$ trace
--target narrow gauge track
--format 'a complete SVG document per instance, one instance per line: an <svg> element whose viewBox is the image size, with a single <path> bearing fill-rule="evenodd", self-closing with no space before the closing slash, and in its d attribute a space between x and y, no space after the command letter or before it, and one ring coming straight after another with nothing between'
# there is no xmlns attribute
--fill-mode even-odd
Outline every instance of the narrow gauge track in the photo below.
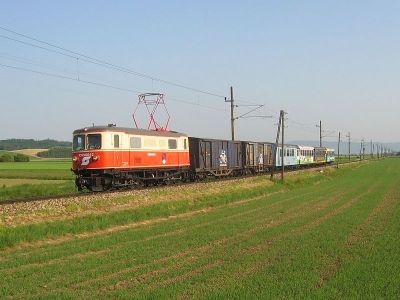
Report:
<svg viewBox="0 0 400 300"><path fill-rule="evenodd" d="M39 202L44 201L82 197L93 195L116 194L126 191L131 190L131 188L120 188L120 189L101 192L77 192L58 195L42 196L37 196L21 198L5 200L0 200L0 206L10 205L22 203ZM307 170L314 169L316 170L321 169L336 167L336 164L327 165L323 165L315 165L303 168L297 168L285 169L285 173L291 173L307 171ZM269 176L271 172L263 172L249 175L245 175L232 177L221 177L211 180L214 181L226 181L235 179L248 178L260 176ZM196 182L182 182L178 183L174 183L173 186L188 185L192 184ZM343 162L339 165L343 165L355 163L359 163L361 161L353 161L349 162ZM135 188L135 190L140 190L145 189L156 186L152 185L147 187ZM274 176L280 176L280 171L281 170L277 169ZM204 182L207 180L202 180L199 182ZM166 185L159 185L160 187Z"/></svg>

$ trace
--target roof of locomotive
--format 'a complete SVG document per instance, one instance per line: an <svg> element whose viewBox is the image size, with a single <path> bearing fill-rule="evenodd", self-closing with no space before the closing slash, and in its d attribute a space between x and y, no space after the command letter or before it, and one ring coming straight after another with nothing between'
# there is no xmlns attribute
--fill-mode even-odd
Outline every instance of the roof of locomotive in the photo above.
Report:
<svg viewBox="0 0 400 300"><path fill-rule="evenodd" d="M131 128L124 127L108 126L89 126L91 127L87 127L79 129L73 131L73 134L85 133L98 132L108 132L106 131L115 132L122 132L130 134L142 135L157 136L176 137L187 136L186 134L173 131L159 131L143 129Z"/></svg>

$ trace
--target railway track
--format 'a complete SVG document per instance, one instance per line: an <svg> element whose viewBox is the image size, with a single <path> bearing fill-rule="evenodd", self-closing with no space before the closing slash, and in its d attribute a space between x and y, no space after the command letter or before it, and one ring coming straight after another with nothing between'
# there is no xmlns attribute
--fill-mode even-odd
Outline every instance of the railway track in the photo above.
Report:
<svg viewBox="0 0 400 300"><path fill-rule="evenodd" d="M85 197L93 195L117 194L131 190L130 188L120 188L122 189L99 192L77 192L65 194L45 196L37 196L4 200L0 200L0 206L11 205L22 203L39 202L52 200L63 199L75 199L81 197ZM320 165L304 168L289 169L285 169L285 173L290 173L294 174L306 171L311 169L318 170L328 168L335 168L336 164L331 165ZM259 176L270 176L270 171L265 173L260 173L249 175L245 175L234 177L222 177L216 180L222 181L233 180L231 179L249 178ZM188 182L184 183L182 182L173 185L177 186L184 185L190 185L196 182ZM358 163L361 161L352 161L350 162L344 162L339 165L344 165ZM277 170L274 176L279 177L281 171ZM143 187L141 188L134 188L136 190L146 189L150 187ZM156 186L150 186L154 188Z"/></svg>
<svg viewBox="0 0 400 300"><path fill-rule="evenodd" d="M36 196L30 197L20 198L5 200L0 201L0 206L7 205L11 205L21 203L37 202L42 201L52 200L61 199L65 199L86 196L90 193L86 193L76 192L75 193L71 193L59 195L41 196Z"/></svg>

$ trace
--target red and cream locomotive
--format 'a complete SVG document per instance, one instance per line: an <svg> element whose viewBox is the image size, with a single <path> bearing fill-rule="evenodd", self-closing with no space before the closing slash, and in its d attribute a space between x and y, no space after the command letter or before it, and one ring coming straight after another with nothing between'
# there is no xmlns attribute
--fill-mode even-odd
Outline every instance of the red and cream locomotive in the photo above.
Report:
<svg viewBox="0 0 400 300"><path fill-rule="evenodd" d="M106 126L96 126L75 130L73 134L72 170L76 175L76 185L80 191L84 187L92 191L100 191L127 186L138 186L187 179L189 175L189 145L187 135L171 131L159 131L116 127L112 125Z"/></svg>

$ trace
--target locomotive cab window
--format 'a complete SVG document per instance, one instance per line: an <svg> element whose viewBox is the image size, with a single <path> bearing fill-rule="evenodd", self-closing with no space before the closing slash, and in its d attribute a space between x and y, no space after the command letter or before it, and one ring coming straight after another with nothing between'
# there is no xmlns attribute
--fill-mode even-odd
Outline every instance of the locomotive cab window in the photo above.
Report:
<svg viewBox="0 0 400 300"><path fill-rule="evenodd" d="M75 151L84 150L85 148L85 135L75 135L73 139L73 150Z"/></svg>
<svg viewBox="0 0 400 300"><path fill-rule="evenodd" d="M177 149L177 140L175 139L168 139L168 148L171 149Z"/></svg>
<svg viewBox="0 0 400 300"><path fill-rule="evenodd" d="M87 149L91 150L94 149L101 149L101 134L88 134L87 137Z"/></svg>

